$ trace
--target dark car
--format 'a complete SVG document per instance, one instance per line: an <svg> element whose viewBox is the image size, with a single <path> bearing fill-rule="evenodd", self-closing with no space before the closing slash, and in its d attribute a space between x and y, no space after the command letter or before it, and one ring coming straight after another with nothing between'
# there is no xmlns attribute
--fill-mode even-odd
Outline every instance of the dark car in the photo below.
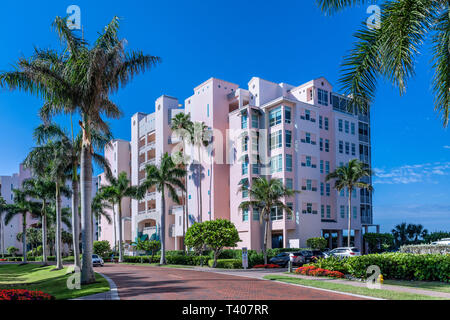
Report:
<svg viewBox="0 0 450 320"><path fill-rule="evenodd" d="M290 258L290 253L286 252L283 252L274 257L269 260L270 263L273 264L279 265L281 267L285 267L288 265Z"/></svg>

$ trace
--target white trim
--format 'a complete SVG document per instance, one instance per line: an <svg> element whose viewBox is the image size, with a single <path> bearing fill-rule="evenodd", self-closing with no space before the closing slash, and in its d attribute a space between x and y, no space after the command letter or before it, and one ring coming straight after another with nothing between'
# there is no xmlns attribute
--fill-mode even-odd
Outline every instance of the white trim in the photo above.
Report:
<svg viewBox="0 0 450 320"><path fill-rule="evenodd" d="M118 289L115 283L112 279L105 275L97 272L100 275L105 278L108 282L110 286L110 293L109 291L110 296L110 300L120 300L119 294L118 293Z"/></svg>

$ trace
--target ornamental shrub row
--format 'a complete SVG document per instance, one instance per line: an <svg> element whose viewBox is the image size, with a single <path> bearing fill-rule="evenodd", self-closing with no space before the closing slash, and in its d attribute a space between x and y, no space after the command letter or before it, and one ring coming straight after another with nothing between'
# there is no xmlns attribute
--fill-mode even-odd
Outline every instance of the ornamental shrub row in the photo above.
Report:
<svg viewBox="0 0 450 320"><path fill-rule="evenodd" d="M202 264L206 266L210 258L207 256L194 256L172 255L167 255L166 260L168 264L181 265L189 265L198 266ZM153 260L151 256L124 256L124 262L133 263L160 263L160 256L153 256Z"/></svg>
<svg viewBox="0 0 450 320"><path fill-rule="evenodd" d="M297 269L296 269L295 273L305 275L319 277L343 278L345 278L344 274L338 271L333 271L321 268L318 268L314 266L305 266Z"/></svg>
<svg viewBox="0 0 450 320"><path fill-rule="evenodd" d="M217 262L216 268L233 269L241 269L242 267L242 260L238 259L218 259ZM213 258L212 260L211 258L208 262L209 267L212 267L214 262Z"/></svg>
<svg viewBox="0 0 450 320"><path fill-rule="evenodd" d="M340 261L335 258L325 259L321 259L312 265L316 267L342 272L362 279L366 279L369 266L375 265L381 268L381 272L385 279L409 280L422 281L433 281L450 282L450 255L428 254L422 255L403 253L386 253L384 254L374 254L347 258Z"/></svg>

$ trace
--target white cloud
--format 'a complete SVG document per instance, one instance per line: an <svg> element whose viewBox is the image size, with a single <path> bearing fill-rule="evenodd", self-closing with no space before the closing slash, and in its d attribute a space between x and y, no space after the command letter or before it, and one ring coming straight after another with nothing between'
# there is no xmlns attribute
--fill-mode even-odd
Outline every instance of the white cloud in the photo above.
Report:
<svg viewBox="0 0 450 320"><path fill-rule="evenodd" d="M444 149L450 149L450 146L448 145L443 146Z"/></svg>
<svg viewBox="0 0 450 320"><path fill-rule="evenodd" d="M433 183L433 179L442 176L450 175L450 162L437 162L433 163L406 165L399 167L388 169L374 169L375 173L374 184L407 184L425 182Z"/></svg>

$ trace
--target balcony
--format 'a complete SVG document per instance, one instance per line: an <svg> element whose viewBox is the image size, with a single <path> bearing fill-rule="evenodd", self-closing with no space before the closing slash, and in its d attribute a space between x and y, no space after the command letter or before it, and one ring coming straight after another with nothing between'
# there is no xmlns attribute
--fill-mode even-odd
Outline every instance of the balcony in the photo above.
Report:
<svg viewBox="0 0 450 320"><path fill-rule="evenodd" d="M152 142L139 148L139 154L142 154L148 151L153 150L156 148L156 143L154 142Z"/></svg>

